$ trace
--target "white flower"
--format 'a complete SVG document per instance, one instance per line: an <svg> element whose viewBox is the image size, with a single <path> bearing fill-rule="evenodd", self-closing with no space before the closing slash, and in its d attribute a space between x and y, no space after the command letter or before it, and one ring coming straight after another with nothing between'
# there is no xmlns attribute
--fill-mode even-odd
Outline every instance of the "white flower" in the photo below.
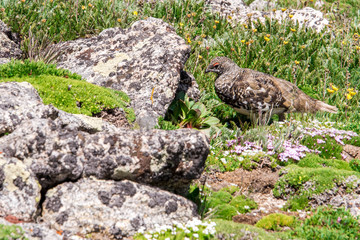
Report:
<svg viewBox="0 0 360 240"><path fill-rule="evenodd" d="M199 236L199 235L195 233L194 232L193 237L198 238Z"/></svg>
<svg viewBox="0 0 360 240"><path fill-rule="evenodd" d="M243 207L246 209L250 209L250 207L246 205Z"/></svg>

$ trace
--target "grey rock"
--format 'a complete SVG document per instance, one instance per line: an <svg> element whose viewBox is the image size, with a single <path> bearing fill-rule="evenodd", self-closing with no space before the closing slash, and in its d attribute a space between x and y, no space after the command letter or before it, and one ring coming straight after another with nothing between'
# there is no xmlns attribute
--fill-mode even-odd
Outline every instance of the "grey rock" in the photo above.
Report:
<svg viewBox="0 0 360 240"><path fill-rule="evenodd" d="M8 82L6 83L0 83L0 136L13 132L19 124L21 124L24 120L45 119L49 119L54 120L60 118L64 125L70 125L87 132L107 131L111 131L115 129L115 127L104 121L96 119L95 123L89 120L93 118L70 114L57 109L51 105L44 105L36 90L32 86L29 82Z"/></svg>
<svg viewBox="0 0 360 240"><path fill-rule="evenodd" d="M6 159L1 152L0 155L0 217L6 217L10 216L23 221L29 221L33 220L36 214L41 196L40 192L41 188L35 176L27 165L23 162L15 158Z"/></svg>
<svg viewBox="0 0 360 240"><path fill-rule="evenodd" d="M189 97L196 101L198 101L200 98L200 92L199 87L193 75L192 74L185 71L181 71L181 77L180 81L176 94L177 95L181 94L181 92L185 93Z"/></svg>
<svg viewBox="0 0 360 240"><path fill-rule="evenodd" d="M141 228L148 230L155 228L156 224L162 225L165 223L169 225L176 222L186 223L196 217L196 205L190 201L182 197L157 189L125 180L121 181L107 181L92 179L82 179L75 183L66 183L59 185L55 188L48 191L46 195L46 199L43 205L43 220L57 230L65 229L71 233L79 233L84 235L100 231L102 234L109 235L117 239L133 235Z"/></svg>
<svg viewBox="0 0 360 240"><path fill-rule="evenodd" d="M272 1L262 0L254 0L249 6L251 10L255 10L262 11L271 10L276 7L276 3Z"/></svg>
<svg viewBox="0 0 360 240"><path fill-rule="evenodd" d="M265 22L266 18L275 19L279 20L280 22L286 20L290 20L289 15L293 15L291 20L300 24L298 25L308 28L312 28L319 32L327 25L330 24L328 20L324 18L322 12L309 7L304 8L299 10L293 9L288 9L285 11L280 10L272 11L257 11L253 10L255 6L259 6L259 3L257 3L251 7L247 6L240 0L205 0L206 3L210 8L212 12L219 13L221 16L226 17L230 16L232 20L228 19L233 25L242 24L248 24L249 20L253 21L252 22L260 20L261 22Z"/></svg>
<svg viewBox="0 0 360 240"><path fill-rule="evenodd" d="M104 30L98 36L86 39L80 39L59 44L54 47L59 48L59 55L56 61L58 67L64 68L79 74L85 78L88 82L118 90L123 91L128 94L131 100L132 107L134 108L140 127L147 129L152 128L156 125L158 116L164 116L170 103L173 100L180 81L180 73L190 53L190 48L180 36L176 35L174 28L159 19L149 18L146 20L137 21L129 29L113 28Z"/></svg>
<svg viewBox="0 0 360 240"><path fill-rule="evenodd" d="M201 133L197 131L185 129L173 131L154 130L148 131L129 131L120 129L111 133L99 133L91 135L87 137L83 148L84 160L84 176L95 176L100 179L111 179L118 180L127 179L160 187L181 194L186 191L188 186L193 179L199 178L203 170L205 161L209 151L209 144L207 138Z"/></svg>
<svg viewBox="0 0 360 240"><path fill-rule="evenodd" d="M12 226L12 227L16 226L23 234L27 239L32 240L61 240L65 239L74 240L81 240L86 238L84 238L79 236L65 231L57 231L53 229L51 229L50 225L49 225L45 223L27 222L21 222L14 224L11 223L2 218L0 218L0 224L7 226Z"/></svg>
<svg viewBox="0 0 360 240"><path fill-rule="evenodd" d="M95 176L101 179L112 179L119 180L128 179L156 186L182 194L187 188L192 179L198 178L204 169L204 164L209 151L209 142L205 135L197 131L187 129L172 131L155 130L147 131L120 129L113 127L108 131L99 131L73 115L63 112L53 107L43 105L35 90L28 83L1 83L0 88L0 122L4 128L0 143L0 149L6 159L14 158L26 164L32 171L43 188L47 189L65 181L74 181L84 176Z"/></svg>
<svg viewBox="0 0 360 240"><path fill-rule="evenodd" d="M8 62L12 59L20 59L22 55L22 51L21 51L19 43L20 41L19 37L14 33L12 33L10 29L5 23L0 20L0 50L1 48L0 55L0 64L3 64Z"/></svg>

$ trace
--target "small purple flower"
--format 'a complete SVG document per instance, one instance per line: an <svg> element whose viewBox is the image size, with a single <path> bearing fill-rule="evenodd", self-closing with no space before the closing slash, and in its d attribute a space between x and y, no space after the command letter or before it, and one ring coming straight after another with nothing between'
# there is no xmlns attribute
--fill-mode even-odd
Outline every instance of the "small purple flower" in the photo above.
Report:
<svg viewBox="0 0 360 240"><path fill-rule="evenodd" d="M342 217L338 217L337 222L340 223L342 219L340 218Z"/></svg>
<svg viewBox="0 0 360 240"><path fill-rule="evenodd" d="M326 143L325 141L321 139L317 139L317 143L319 144Z"/></svg>

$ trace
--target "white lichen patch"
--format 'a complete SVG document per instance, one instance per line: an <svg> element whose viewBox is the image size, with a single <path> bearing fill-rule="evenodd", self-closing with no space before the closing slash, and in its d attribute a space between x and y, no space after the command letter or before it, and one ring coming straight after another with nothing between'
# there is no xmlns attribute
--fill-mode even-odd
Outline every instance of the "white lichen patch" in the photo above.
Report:
<svg viewBox="0 0 360 240"><path fill-rule="evenodd" d="M25 168L27 168L25 164L23 162L19 161L14 164L13 163L7 164L4 167L4 171L5 175L4 184L9 191L16 191L18 188L14 185L14 181L17 177L21 177L23 182L27 182L30 176L30 172Z"/></svg>
<svg viewBox="0 0 360 240"><path fill-rule="evenodd" d="M99 61L99 63L95 66L93 67L93 71L100 74L105 77L107 77L111 72L115 72L118 65L122 61L130 59L129 55L128 55L125 53L120 52L115 55L115 57L105 62L103 61Z"/></svg>

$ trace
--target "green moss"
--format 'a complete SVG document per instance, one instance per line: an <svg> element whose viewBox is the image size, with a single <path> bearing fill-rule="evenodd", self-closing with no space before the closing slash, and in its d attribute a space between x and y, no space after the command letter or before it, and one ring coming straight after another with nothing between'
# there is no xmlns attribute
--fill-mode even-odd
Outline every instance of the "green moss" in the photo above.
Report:
<svg viewBox="0 0 360 240"><path fill-rule="evenodd" d="M221 189L223 191L225 191L231 194L232 195L236 192L240 190L240 188L236 186L230 185L232 186L228 186Z"/></svg>
<svg viewBox="0 0 360 240"><path fill-rule="evenodd" d="M318 155L314 154L307 154L306 157L305 157L298 162L297 165L301 167L314 168L331 167L333 168L346 170L350 171L352 170L347 162L341 160L333 159L326 159L322 158Z"/></svg>
<svg viewBox="0 0 360 240"><path fill-rule="evenodd" d="M292 227L295 221L295 217L279 213L275 213L273 214L267 215L257 222L255 226L269 230L273 230L277 231L281 229L280 227L285 227L283 226Z"/></svg>
<svg viewBox="0 0 360 240"><path fill-rule="evenodd" d="M296 227L292 235L297 238L314 239L335 239L339 240L352 239L360 239L360 227L357 219L351 215L348 211L341 208L335 209L321 207L316 210L312 216L304 221L300 226Z"/></svg>
<svg viewBox="0 0 360 240"><path fill-rule="evenodd" d="M228 204L220 204L222 205L217 205L210 213L210 218L214 219L218 219L231 220L233 216L238 215L237 209L234 207Z"/></svg>
<svg viewBox="0 0 360 240"><path fill-rule="evenodd" d="M281 236L277 233L271 233L264 230L264 229L253 226L246 224L234 223L236 222L218 219L215 219L211 221L214 221L216 224L216 231L219 236L223 236L225 237L221 239L248 239L271 240L275 240L280 238L281 237L281 239L285 239L283 235Z"/></svg>
<svg viewBox="0 0 360 240"><path fill-rule="evenodd" d="M337 159L342 159L341 152L342 154L343 148L340 144L336 142L336 140L328 136L327 135L324 139L322 136L316 136L314 137L310 136L306 136L301 142L302 144L306 146L310 149L317 150L321 152L319 156L323 158L330 159L336 158ZM325 143L318 144L317 141L319 139L325 141Z"/></svg>
<svg viewBox="0 0 360 240"><path fill-rule="evenodd" d="M13 239L23 240L27 239L24 235L24 233L21 227L14 225L6 225L0 224L0 239L4 240L8 240Z"/></svg>
<svg viewBox="0 0 360 240"><path fill-rule="evenodd" d="M349 140L344 140L344 143L359 147L360 147L360 136L355 136L357 137L353 137Z"/></svg>
<svg viewBox="0 0 360 240"><path fill-rule="evenodd" d="M277 182L273 190L274 197L284 197L292 199L288 203L287 207L294 210L300 207L301 209L305 207L304 205L306 202L306 198L310 197L316 194L320 194L326 191L335 187L342 182L346 178L350 176L356 176L360 178L360 174L356 172L342 169L337 169L330 167L325 168L321 166L318 168L313 168L301 167L297 165L290 165L283 169L283 173L285 173ZM349 191L354 187L348 184L347 187ZM304 183L308 183L306 187L304 187ZM311 166L318 166L312 163ZM285 191L291 189L291 191ZM296 205L291 205L293 203Z"/></svg>
<svg viewBox="0 0 360 240"><path fill-rule="evenodd" d="M257 203L253 200L243 195L240 195L235 197L231 200L230 205L235 207L240 213L245 213L249 212L253 209L256 209L257 207Z"/></svg>
<svg viewBox="0 0 360 240"><path fill-rule="evenodd" d="M359 172L360 172L360 160L358 159L354 159L350 160L349 164L352 170Z"/></svg>
<svg viewBox="0 0 360 240"><path fill-rule="evenodd" d="M134 110L128 107L130 100L126 94L122 92L97 86L84 81L67 78L44 75L39 76L31 77L16 77L4 79L0 79L0 82L11 82L9 81L21 82L25 81L31 83L38 92L44 103L45 104L51 104L60 109L67 112L77 114L82 114L91 116L103 110L108 109L117 108L115 107L123 108L127 115L127 119L132 123L135 119ZM69 91L69 86L71 87Z"/></svg>
<svg viewBox="0 0 360 240"><path fill-rule="evenodd" d="M40 61L38 62L26 60L22 61L16 60L5 64L0 65L0 78L10 78L14 77L33 76L47 75L63 77L74 79L81 80L81 76L73 73L68 70L63 69L59 69L53 64L46 64Z"/></svg>
<svg viewBox="0 0 360 240"><path fill-rule="evenodd" d="M207 202L207 209L210 208L214 208L219 205L229 203L232 199L233 198L231 194L229 192L223 191L219 191L217 192L212 192L210 196L208 197Z"/></svg>

